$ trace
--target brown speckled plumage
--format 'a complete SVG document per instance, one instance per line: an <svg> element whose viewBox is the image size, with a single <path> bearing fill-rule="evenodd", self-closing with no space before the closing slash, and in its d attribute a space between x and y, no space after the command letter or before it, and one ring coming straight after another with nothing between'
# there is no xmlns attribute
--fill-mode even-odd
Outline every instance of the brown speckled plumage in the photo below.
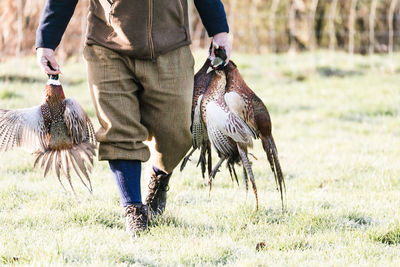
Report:
<svg viewBox="0 0 400 267"><path fill-rule="evenodd" d="M80 105L73 99L66 99L61 84L57 81L49 80L45 88L45 95L43 103L39 106L27 109L11 110L0 110L0 152L9 150L15 147L22 147L35 154L34 166L39 166L44 169L44 175L45 177L51 168L62 185L61 178L61 172L66 177L73 191L74 190L71 180L71 168L76 173L84 185L92 192L92 188L89 176L93 163L93 156L95 155L96 143L92 123ZM82 178L84 175L86 183Z"/></svg>
<svg viewBox="0 0 400 267"><path fill-rule="evenodd" d="M194 98L193 102L192 119L196 121L196 107L200 112L200 120L206 131L205 135L209 143L211 142L218 154L220 160L209 173L209 182L211 191L212 180L218 171L221 164L226 160L228 169L232 178L237 181L237 177L235 169L235 164L241 164L243 169L243 174L246 190L248 189L248 180L250 180L256 199L256 206L258 209L258 200L257 189L250 161L248 157L248 148L252 146L252 139L260 138L276 181L277 187L281 196L282 208L284 208L283 196L285 189L285 184L279 161L276 147L271 132L271 121L267 108L263 103L247 85L240 74L235 64L231 61L221 70L215 70L207 74L207 79L201 80L206 82L197 84L200 88L195 87ZM192 125L192 132L194 139L196 134ZM191 155L192 151L187 157Z"/></svg>
<svg viewBox="0 0 400 267"><path fill-rule="evenodd" d="M210 66L210 61L208 58L203 65L195 75L194 78L193 100L192 103L192 121L193 119L194 113L199 97L205 93L210 82L212 74L212 72L210 72L206 73Z"/></svg>
<svg viewBox="0 0 400 267"><path fill-rule="evenodd" d="M242 105L230 105L231 110L242 118L256 133L261 140L263 148L266 153L271 169L274 175L277 187L280 193L282 204L282 209L284 206L283 195L285 191L285 182L279 161L277 149L272 134L272 125L269 113L266 107L260 98L249 88L240 74L235 64L231 60L225 68L225 72L227 77L227 81L226 94L233 93L241 97L242 101Z"/></svg>

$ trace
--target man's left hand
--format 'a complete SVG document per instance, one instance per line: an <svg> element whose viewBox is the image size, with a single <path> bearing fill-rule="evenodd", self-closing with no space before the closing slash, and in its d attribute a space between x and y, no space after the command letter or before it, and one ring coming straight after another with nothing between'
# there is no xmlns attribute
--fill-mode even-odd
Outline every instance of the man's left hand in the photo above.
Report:
<svg viewBox="0 0 400 267"><path fill-rule="evenodd" d="M219 33L213 36L213 43L217 44L219 47L223 47L225 50L227 57L226 61L226 65L229 61L231 52L231 45L228 39L228 33L224 32L220 33ZM213 60L215 57L214 51L214 47L213 45L211 51L210 55L210 59Z"/></svg>

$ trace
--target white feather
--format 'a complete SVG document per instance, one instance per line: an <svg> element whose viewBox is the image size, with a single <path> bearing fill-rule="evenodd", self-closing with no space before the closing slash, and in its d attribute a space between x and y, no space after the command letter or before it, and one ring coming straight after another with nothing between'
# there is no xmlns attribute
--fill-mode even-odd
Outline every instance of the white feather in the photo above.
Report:
<svg viewBox="0 0 400 267"><path fill-rule="evenodd" d="M59 80L49 79L48 80L46 84L49 85L53 85L60 86L61 84Z"/></svg>
<svg viewBox="0 0 400 267"><path fill-rule="evenodd" d="M0 151L6 151L15 147L21 147L31 152L43 151L47 148L46 141L46 131L41 111L41 106L37 106L31 108L8 111L4 110L0 112Z"/></svg>
<svg viewBox="0 0 400 267"><path fill-rule="evenodd" d="M238 93L234 92L227 92L229 93L225 93L224 98L225 101L230 110L237 115L244 119L244 114L246 109L246 105L244 100L243 99Z"/></svg>
<svg viewBox="0 0 400 267"><path fill-rule="evenodd" d="M212 101L207 104L206 109L207 131L211 141L213 135L214 139L212 143L214 144L218 140L215 140L215 135L211 132L217 130L223 134L229 137L234 141L240 143L244 143L250 146L252 145L252 141L253 133L244 121L239 117L231 112L227 112L222 109L218 104Z"/></svg>

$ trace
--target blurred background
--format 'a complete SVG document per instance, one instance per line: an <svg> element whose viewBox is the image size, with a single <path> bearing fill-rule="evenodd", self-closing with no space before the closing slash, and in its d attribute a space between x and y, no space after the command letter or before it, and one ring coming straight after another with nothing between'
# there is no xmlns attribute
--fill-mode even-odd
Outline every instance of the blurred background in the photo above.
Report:
<svg viewBox="0 0 400 267"><path fill-rule="evenodd" d="M362 54L385 53L390 54L399 49L400 41L400 7L399 0L231 0L223 0L230 25L233 46L235 51L239 52L260 54L305 51L313 51L323 48L333 51L340 50L350 54L357 53ZM0 26L0 58L34 54L35 33L44 4L46 0L1 0L0 11L0 17L2 22ZM86 28L86 20L88 0L80 0L72 20L69 25L61 45L58 49L58 58L62 61L72 56L80 56ZM208 48L209 40L207 34L193 5L193 1L190 1L191 27L193 43L193 49Z"/></svg>

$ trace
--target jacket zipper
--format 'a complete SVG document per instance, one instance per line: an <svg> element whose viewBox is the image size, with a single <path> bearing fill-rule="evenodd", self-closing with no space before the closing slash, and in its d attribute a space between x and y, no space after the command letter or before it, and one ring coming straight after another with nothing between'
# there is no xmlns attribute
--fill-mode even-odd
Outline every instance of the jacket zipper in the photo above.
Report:
<svg viewBox="0 0 400 267"><path fill-rule="evenodd" d="M152 32L153 14L153 0L149 0L149 15L148 32L148 37L150 49L150 55L153 62L155 62L154 51L154 46L152 36Z"/></svg>

